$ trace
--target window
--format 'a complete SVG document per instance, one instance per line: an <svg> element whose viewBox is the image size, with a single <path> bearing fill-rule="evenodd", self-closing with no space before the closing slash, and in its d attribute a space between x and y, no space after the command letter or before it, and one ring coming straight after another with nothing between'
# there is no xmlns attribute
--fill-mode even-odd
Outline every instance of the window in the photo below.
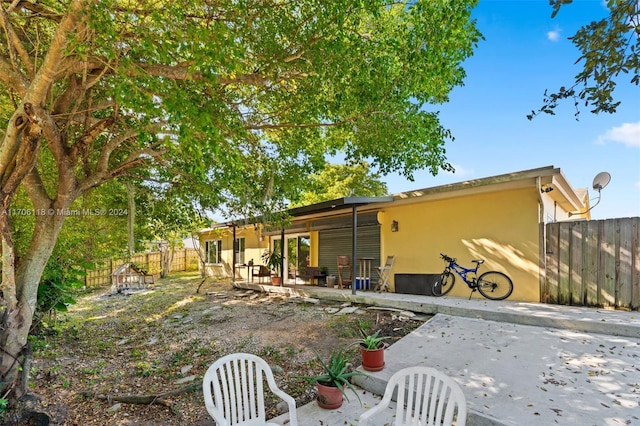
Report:
<svg viewBox="0 0 640 426"><path fill-rule="evenodd" d="M234 246L235 255L235 259L236 263L241 264L245 264L245 238L241 237L236 239Z"/></svg>
<svg viewBox="0 0 640 426"><path fill-rule="evenodd" d="M211 240L205 242L205 254L207 263L221 263L222 240Z"/></svg>

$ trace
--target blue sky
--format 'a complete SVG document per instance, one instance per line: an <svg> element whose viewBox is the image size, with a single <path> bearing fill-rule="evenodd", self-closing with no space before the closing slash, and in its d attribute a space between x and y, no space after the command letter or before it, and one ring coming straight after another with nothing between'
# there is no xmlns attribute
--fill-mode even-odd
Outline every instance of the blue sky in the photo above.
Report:
<svg viewBox="0 0 640 426"><path fill-rule="evenodd" d="M462 181L552 165L559 168L574 188L589 188L590 198L597 198L597 192L592 190L592 181L596 174L605 170L611 174L611 182L602 192L601 203L591 211L593 219L640 216L640 88L629 83L630 77L618 80L615 97L623 102L616 113L595 115L582 107L579 121L575 121L573 101L568 101L557 108L555 116L544 114L529 122L525 115L540 106L545 89L556 90L561 86L571 86L575 75L579 72L579 65L574 65L580 54L569 39L581 25L606 16L606 8L601 0L577 0L563 7L554 19L550 17L552 9L545 0L481 0L473 14L485 39L479 43L474 55L463 64L467 74L464 86L453 90L449 103L437 107L442 124L452 131L456 141L446 144L447 158L456 170L455 174L441 172L436 178L425 172L416 173L414 183L392 174L383 178L392 193Z"/></svg>

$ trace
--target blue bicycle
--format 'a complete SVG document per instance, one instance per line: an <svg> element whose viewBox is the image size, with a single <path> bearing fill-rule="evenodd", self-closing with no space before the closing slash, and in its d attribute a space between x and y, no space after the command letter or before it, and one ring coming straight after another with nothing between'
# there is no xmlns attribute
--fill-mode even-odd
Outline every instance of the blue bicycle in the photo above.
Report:
<svg viewBox="0 0 640 426"><path fill-rule="evenodd" d="M506 274L496 271L489 271L484 273L476 278L478 269L485 260L471 260L476 264L475 268L466 268L456 263L456 259L441 253L440 256L447 264L439 279L434 283L432 291L433 296L439 297L445 295L451 291L455 283L455 277L452 272L458 274L472 291L471 295L477 290L483 297L493 300L503 300L510 296L513 290L513 285L512 281Z"/></svg>

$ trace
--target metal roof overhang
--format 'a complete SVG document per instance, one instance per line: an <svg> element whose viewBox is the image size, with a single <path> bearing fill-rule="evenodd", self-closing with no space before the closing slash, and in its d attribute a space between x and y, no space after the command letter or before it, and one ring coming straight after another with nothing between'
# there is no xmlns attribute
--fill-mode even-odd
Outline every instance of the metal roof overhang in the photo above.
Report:
<svg viewBox="0 0 640 426"><path fill-rule="evenodd" d="M295 218L300 217L314 215L331 212L349 213L355 208L371 204L375 204L391 202L395 199L393 196L380 196L378 197L345 197L300 207L298 207L287 210L288 214ZM202 231L204 231L245 226L249 224L260 223L260 218L248 219L249 218L233 221L227 221L214 224Z"/></svg>
<svg viewBox="0 0 640 426"><path fill-rule="evenodd" d="M342 210L351 209L370 204L384 203L394 201L394 196L383 196L381 197L345 197L337 199L314 204L306 206L289 209L288 212L292 217L297 217L332 212L337 212Z"/></svg>

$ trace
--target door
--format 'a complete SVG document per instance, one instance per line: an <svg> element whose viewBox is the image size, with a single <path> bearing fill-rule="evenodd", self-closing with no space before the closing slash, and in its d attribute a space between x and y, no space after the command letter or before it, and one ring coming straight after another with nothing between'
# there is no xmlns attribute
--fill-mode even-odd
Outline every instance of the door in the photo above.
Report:
<svg viewBox="0 0 640 426"><path fill-rule="evenodd" d="M309 234L295 234L285 236L285 242L286 246L284 260L284 266L283 277L285 277L284 282L292 284L296 283L296 275L307 267L310 256L310 250L311 242ZM280 247L280 239L276 238L274 241L274 247Z"/></svg>

